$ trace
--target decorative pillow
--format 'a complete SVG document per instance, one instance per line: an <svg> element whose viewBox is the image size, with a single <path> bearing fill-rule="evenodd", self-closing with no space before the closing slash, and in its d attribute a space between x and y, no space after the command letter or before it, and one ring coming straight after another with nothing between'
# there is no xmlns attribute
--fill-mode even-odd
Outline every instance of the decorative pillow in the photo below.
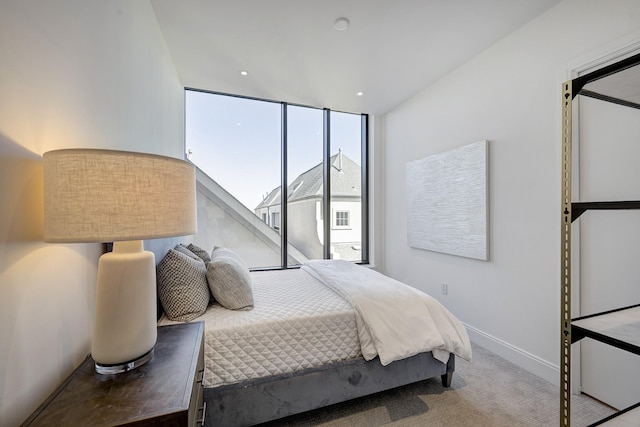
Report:
<svg viewBox="0 0 640 427"><path fill-rule="evenodd" d="M239 256L230 250L223 248L215 248L211 255L211 261L207 263L207 279L209 287L215 299L225 308L236 310L251 310L254 304L251 278L248 268Z"/></svg>
<svg viewBox="0 0 640 427"><path fill-rule="evenodd" d="M201 260L201 258L187 247L183 244L179 244L174 247L174 251L175 250L185 255L186 255L195 260Z"/></svg>
<svg viewBox="0 0 640 427"><path fill-rule="evenodd" d="M187 246L183 244L178 244L174 249L196 260L206 262L210 261L210 257L208 253L201 248L195 245L191 244ZM210 298L209 305L215 301L213 295L210 294Z"/></svg>
<svg viewBox="0 0 640 427"><path fill-rule="evenodd" d="M171 320L187 322L203 314L208 306L210 296L207 284L207 270L204 262L200 259L194 259L177 250L171 249L157 266L157 273L158 295L167 316Z"/></svg>
<svg viewBox="0 0 640 427"><path fill-rule="evenodd" d="M208 252L201 248L193 244L189 244L186 248L199 257L206 263L210 261L211 261L210 254L209 256Z"/></svg>

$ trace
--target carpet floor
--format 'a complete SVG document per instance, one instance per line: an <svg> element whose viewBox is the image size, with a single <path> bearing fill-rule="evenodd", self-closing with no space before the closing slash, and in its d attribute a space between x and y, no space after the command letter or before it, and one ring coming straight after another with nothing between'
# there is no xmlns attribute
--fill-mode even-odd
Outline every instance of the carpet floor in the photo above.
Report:
<svg viewBox="0 0 640 427"><path fill-rule="evenodd" d="M264 424L261 427L289 427L304 426L347 427L360 426L367 427L386 426L409 427L417 426L474 427L559 426L559 389L550 383L530 373L473 343L473 360L469 363L458 358L451 388L443 388L439 377L399 388ZM611 408L585 395L572 397L571 425L578 427L588 425L615 412Z"/></svg>

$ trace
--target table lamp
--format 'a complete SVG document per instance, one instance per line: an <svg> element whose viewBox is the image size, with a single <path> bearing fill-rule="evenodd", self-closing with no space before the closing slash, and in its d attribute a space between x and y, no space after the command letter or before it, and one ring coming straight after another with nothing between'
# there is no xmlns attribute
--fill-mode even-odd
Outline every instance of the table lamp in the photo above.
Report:
<svg viewBox="0 0 640 427"><path fill-rule="evenodd" d="M114 242L112 251L100 256L97 277L95 319L91 350L97 373L113 374L129 371L151 360L157 336L156 267L154 253L144 250L143 240L194 234L196 230L195 187L195 168L187 161L156 155L123 151L92 149L62 149L44 153L44 240L51 243L92 242Z"/></svg>

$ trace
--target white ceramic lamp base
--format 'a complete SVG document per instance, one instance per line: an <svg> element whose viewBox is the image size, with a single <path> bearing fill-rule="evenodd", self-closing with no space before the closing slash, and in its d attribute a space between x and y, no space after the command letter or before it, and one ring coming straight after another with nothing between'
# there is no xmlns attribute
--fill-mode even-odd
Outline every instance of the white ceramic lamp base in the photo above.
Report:
<svg viewBox="0 0 640 427"><path fill-rule="evenodd" d="M97 372L107 374L126 372L145 363L152 358L157 336L156 273L155 258L153 252L144 251L142 240L135 241L114 242L113 251L102 255L99 261L96 294L96 304L94 329L91 353L94 360Z"/></svg>

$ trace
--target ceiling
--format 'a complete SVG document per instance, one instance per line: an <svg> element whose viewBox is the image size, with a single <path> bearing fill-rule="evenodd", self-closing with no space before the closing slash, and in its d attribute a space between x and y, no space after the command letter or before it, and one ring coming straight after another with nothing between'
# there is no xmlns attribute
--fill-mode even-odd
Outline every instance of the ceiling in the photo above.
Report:
<svg viewBox="0 0 640 427"><path fill-rule="evenodd" d="M187 87L350 112L377 114L385 113L559 2L558 0L204 0L150 0L183 86ZM351 24L341 32L333 27L338 17L347 17ZM248 76L241 75L240 70L247 70Z"/></svg>

